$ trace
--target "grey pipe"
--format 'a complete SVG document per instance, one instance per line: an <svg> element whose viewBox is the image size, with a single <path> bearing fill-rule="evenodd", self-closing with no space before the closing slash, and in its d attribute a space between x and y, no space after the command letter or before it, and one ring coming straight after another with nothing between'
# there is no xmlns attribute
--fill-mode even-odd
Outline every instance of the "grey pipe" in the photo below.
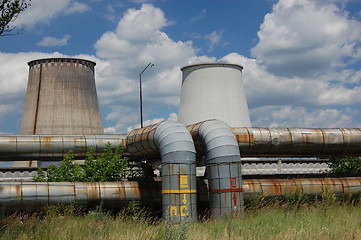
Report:
<svg viewBox="0 0 361 240"><path fill-rule="evenodd" d="M243 211L244 205L244 199L242 186L241 163L240 152L236 138L230 127L222 121L216 120L208 120L195 125L187 126L192 135L199 139L202 142L206 149L207 172L208 176L210 200L210 208L214 218L226 217L232 215L238 215Z"/></svg>
<svg viewBox="0 0 361 240"><path fill-rule="evenodd" d="M191 136L187 129L182 124L166 121L148 127L134 130L128 134L127 141L127 148L129 152L137 156L152 156L161 155L162 167L162 204L163 216L166 221L174 223L184 221L194 221L197 219L196 190L196 169L195 165L196 159L196 154L194 144Z"/></svg>
<svg viewBox="0 0 361 240"><path fill-rule="evenodd" d="M341 155L350 155L361 156L361 129L357 128L336 128L332 129L310 128L231 128L237 137L242 157L300 157Z"/></svg>
<svg viewBox="0 0 361 240"><path fill-rule="evenodd" d="M102 202L104 208L119 209L127 205L131 201L141 201L142 205L158 208L161 202L160 186L161 182L150 179L144 179L136 181L108 182L0 182L0 207L4 210L40 210L50 204L68 204L74 202L82 206L89 207L93 206Z"/></svg>
<svg viewBox="0 0 361 240"><path fill-rule="evenodd" d="M86 182L82 183L76 182L0 182L0 208L3 210L11 210L15 211L24 210L40 210L50 204L68 204L76 201L78 205L87 206L93 206L102 202L104 208L114 208L116 209L127 206L130 201L140 201L144 206L148 206L159 209L161 204L161 179L146 178L133 181L109 182ZM319 195L327 188L333 194L349 195L361 193L361 177L344 177L342 178L322 178L288 179L247 179L243 180L243 184L245 199L255 198L260 195L272 197L294 193L301 190L305 195ZM198 179L197 183L198 195L197 204L207 206L209 201L207 180Z"/></svg>
<svg viewBox="0 0 361 240"><path fill-rule="evenodd" d="M231 128L235 134L238 142L242 157L302 157L340 155L350 155L361 156L361 129L357 128L323 129L289 128ZM84 158L86 151L89 146L94 146L99 155L105 147L106 143L110 142L114 148L121 143L125 148L124 155L137 152L127 148L125 141L127 135L119 135L0 135L0 160L7 161L42 160L61 160L66 153L70 150L74 150L76 158ZM155 145L150 145L138 151L142 151L134 155L143 156L148 158L159 157L159 153ZM195 135L196 152L200 155L205 152L204 147ZM189 126L191 129L199 124L194 124Z"/></svg>
<svg viewBox="0 0 361 240"><path fill-rule="evenodd" d="M62 160L64 156L71 150L74 152L75 158L84 158L89 147L91 146L95 148L95 154L99 154L102 153L108 142L115 148L120 144L125 148L125 140L127 135L120 134L118 135L0 135L0 160L14 161L29 160Z"/></svg>

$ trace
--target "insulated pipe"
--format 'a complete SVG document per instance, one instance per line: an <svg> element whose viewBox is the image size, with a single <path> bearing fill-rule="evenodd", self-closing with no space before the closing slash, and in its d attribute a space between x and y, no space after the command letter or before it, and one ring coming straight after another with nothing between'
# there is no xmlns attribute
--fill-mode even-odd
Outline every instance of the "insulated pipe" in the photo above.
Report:
<svg viewBox="0 0 361 240"><path fill-rule="evenodd" d="M350 155L361 156L361 128L337 128L333 129L309 128L232 128L238 142L242 157L300 157L344 155Z"/></svg>
<svg viewBox="0 0 361 240"><path fill-rule="evenodd" d="M184 221L196 221L197 217L196 190L196 154L194 144L191 136L187 129L182 124L166 121L158 124L147 127L134 130L129 133L127 139L127 148L129 152L137 156L147 157L161 155L162 175L162 205L163 217L167 222L176 223Z"/></svg>
<svg viewBox="0 0 361 240"><path fill-rule="evenodd" d="M231 128L236 136L242 157L309 157L313 156L350 155L361 156L361 129L357 128L323 129L289 128ZM124 155L130 154L125 143L126 135L0 135L0 160L7 161L42 160L61 160L71 148L75 153L75 157L79 159L84 157L89 146L94 146L98 155L109 141L114 148L120 144L125 147ZM160 157L155 146L150 145L149 148L141 149L142 153L137 155L146 156L147 158L156 157ZM195 143L198 155L202 155L205 151L204 146L196 139ZM198 124L194 124L189 126L190 129ZM149 156L144 154L149 152Z"/></svg>
<svg viewBox="0 0 361 240"><path fill-rule="evenodd" d="M121 144L125 148L125 140L127 135L120 134L118 135L0 135L0 160L10 161L37 160L62 160L65 155L71 150L73 151L76 159L84 158L89 147L91 146L95 148L95 154L100 155L108 142L114 148Z"/></svg>
<svg viewBox="0 0 361 240"><path fill-rule="evenodd" d="M132 181L110 182L0 182L0 208L4 210L40 210L50 204L68 204L75 201L82 206L93 206L102 202L104 208L118 208L127 206L130 201L141 201L143 205L158 208L161 204L161 181L157 179L148 178ZM293 193L300 190L305 194L310 195L320 195L327 187L332 194L361 194L361 177L343 177L341 178L316 178L294 179L247 179L243 180L243 186L245 199L249 199L262 195L272 197L289 194ZM201 179L197 179L198 199L198 205L208 205L208 189L207 182Z"/></svg>
<svg viewBox="0 0 361 240"><path fill-rule="evenodd" d="M241 162L239 149L237 141L230 127L222 121L216 120L212 120L208 121L205 121L198 124L188 126L188 129L194 137L200 141L206 147L206 157L210 199L210 207L213 217L216 218L226 217L232 215L238 215L243 211L244 205L244 199L242 187Z"/></svg>

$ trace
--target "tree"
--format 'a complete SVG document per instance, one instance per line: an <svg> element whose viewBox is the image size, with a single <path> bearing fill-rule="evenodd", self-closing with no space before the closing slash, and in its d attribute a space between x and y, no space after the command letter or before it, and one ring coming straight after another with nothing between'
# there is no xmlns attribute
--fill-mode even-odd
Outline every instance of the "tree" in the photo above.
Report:
<svg viewBox="0 0 361 240"><path fill-rule="evenodd" d="M30 6L30 1L32 0L0 0L0 10L1 14L0 19L0 36L5 35L11 35L11 32L16 28L12 26L10 26L10 23L16 20L20 13L24 11Z"/></svg>
<svg viewBox="0 0 361 240"><path fill-rule="evenodd" d="M123 150L122 145L118 146L114 152L110 143L108 143L102 154L96 157L94 155L95 152L93 147L89 148L84 165L79 165L74 162L74 153L70 150L58 167L52 165L46 170L39 168L36 175L33 179L35 181L62 182L66 181L77 182L95 182L118 181L126 176L125 170L128 166L128 158L122 156Z"/></svg>

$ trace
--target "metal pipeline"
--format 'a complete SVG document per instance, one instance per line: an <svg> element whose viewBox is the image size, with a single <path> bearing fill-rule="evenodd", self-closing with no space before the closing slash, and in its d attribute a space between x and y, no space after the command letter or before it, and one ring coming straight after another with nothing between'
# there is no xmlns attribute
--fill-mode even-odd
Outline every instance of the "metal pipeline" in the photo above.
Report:
<svg viewBox="0 0 361 240"><path fill-rule="evenodd" d="M361 156L361 129L355 128L316 129L304 128L232 128L232 129L236 136L238 142L242 157L300 157L341 155L350 155Z"/></svg>
<svg viewBox="0 0 361 240"><path fill-rule="evenodd" d="M291 128L231 128L236 136L242 157L302 157L340 155L350 155L361 156L361 129L357 128L321 129ZM109 141L114 148L120 144L125 147L124 155L131 153L127 149L125 140L127 135L0 135L0 160L7 161L42 160L61 160L66 153L70 150L75 151L75 157L79 159L84 157L89 146L94 146L98 155ZM150 157L160 157L155 146L150 145L149 148L140 149L142 156ZM205 153L205 149L201 142L199 142L193 132L194 138L198 156ZM189 129L198 124L193 124L188 127Z"/></svg>
<svg viewBox="0 0 361 240"><path fill-rule="evenodd" d="M130 201L141 201L144 206L149 206L159 209L161 204L161 183L160 179L147 178L134 181L110 182L86 182L82 183L78 182L0 182L0 208L4 210L39 210L50 204L68 204L76 201L78 205L87 206L92 206L101 202L104 208L114 208L118 209L122 207L127 206ZM361 194L361 177L345 177L343 178L317 178L295 179L247 179L243 180L243 186L245 199L258 196L262 194L271 197L289 194L297 191L302 190L304 194L311 195L320 195L327 186L332 194ZM198 205L208 205L208 186L207 181L201 179L197 179L198 199L197 198Z"/></svg>
<svg viewBox="0 0 361 240"><path fill-rule="evenodd" d="M219 218L232 215L238 215L243 211L244 205L244 200L242 186L241 161L240 152L236 138L230 127L222 121L216 120L209 120L193 125L188 126L188 129L193 136L205 146L206 152L207 171L209 185L210 205L210 209L214 218Z"/></svg>
<svg viewBox="0 0 361 240"><path fill-rule="evenodd" d="M196 179L196 153L192 137L186 128L182 124L166 121L158 124L147 127L134 130L129 133L126 142L128 151L137 156L147 157L161 155L162 175L162 206L163 216L166 221L173 223L184 221L196 221L197 217L197 207L196 200L197 196Z"/></svg>
<svg viewBox="0 0 361 240"><path fill-rule="evenodd" d="M124 148L127 135L120 134L122 135L0 135L0 160L14 161L29 160L61 160L71 149L74 153L76 159L84 158L89 147L92 146L95 148L95 154L101 154L107 143L109 143L115 148L121 144Z"/></svg>

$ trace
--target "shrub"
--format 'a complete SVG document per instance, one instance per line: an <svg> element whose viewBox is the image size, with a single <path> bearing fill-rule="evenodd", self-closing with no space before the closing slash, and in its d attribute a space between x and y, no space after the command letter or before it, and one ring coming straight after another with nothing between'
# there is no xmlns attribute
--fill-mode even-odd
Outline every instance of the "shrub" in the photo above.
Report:
<svg viewBox="0 0 361 240"><path fill-rule="evenodd" d="M91 146L87 152L85 162L83 166L74 163L74 153L70 150L58 167L52 164L47 170L38 169L37 174L33 179L35 181L43 181L54 182L67 181L76 182L74 181L83 182L95 182L114 181L118 181L125 177L125 170L128 165L128 158L122 157L123 149L121 145L117 147L115 151L113 151L110 143L108 143L102 154L95 158L95 150Z"/></svg>
<svg viewBox="0 0 361 240"><path fill-rule="evenodd" d="M331 164L330 162L329 166L331 169L331 173L349 173L353 174L357 173L361 173L361 161L359 157L345 156L341 157L329 157L330 161L331 159Z"/></svg>

